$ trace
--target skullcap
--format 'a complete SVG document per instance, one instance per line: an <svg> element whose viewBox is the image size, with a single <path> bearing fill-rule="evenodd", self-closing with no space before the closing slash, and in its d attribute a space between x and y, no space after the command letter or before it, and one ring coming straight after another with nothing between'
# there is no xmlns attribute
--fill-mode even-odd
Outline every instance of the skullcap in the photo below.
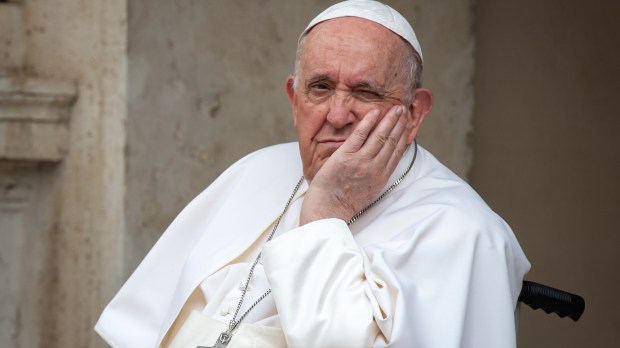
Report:
<svg viewBox="0 0 620 348"><path fill-rule="evenodd" d="M330 7L325 10L312 20L301 35L300 39L312 28L316 25L324 21L336 18L345 17L356 17L366 19L372 21L381 25L398 35L408 42L422 58L422 51L414 31L410 24L402 15L392 8L384 4L377 1L367 0L351 0L338 3Z"/></svg>

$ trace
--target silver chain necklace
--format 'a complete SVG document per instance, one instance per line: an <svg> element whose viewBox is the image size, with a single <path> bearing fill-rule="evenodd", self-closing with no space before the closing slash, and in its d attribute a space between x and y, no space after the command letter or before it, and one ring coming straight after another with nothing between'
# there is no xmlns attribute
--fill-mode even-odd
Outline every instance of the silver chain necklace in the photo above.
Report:
<svg viewBox="0 0 620 348"><path fill-rule="evenodd" d="M236 320L238 314L244 301L248 287L256 266L261 260L262 253L259 253L257 257L252 264L247 278L244 284L241 296L234 314L228 325L228 329L222 332L214 345L209 347L205 346L198 346L195 348L226 348L232 337L233 331L237 326L256 305L272 292L270 288L264 293ZM404 179L411 169L417 157L418 144L414 139L414 153L413 158L409 165L400 177L394 182L377 198L353 216L347 224L349 226L396 188ZM277 219L273 228L265 242L266 243L272 239L283 217L287 211L293 199L304 181L304 177L301 176L286 204L282 212Z"/></svg>

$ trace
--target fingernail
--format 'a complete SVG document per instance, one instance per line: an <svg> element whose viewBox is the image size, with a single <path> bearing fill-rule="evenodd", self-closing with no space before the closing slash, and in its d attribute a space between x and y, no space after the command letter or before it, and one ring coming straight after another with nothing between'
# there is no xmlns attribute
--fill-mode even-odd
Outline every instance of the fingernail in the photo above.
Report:
<svg viewBox="0 0 620 348"><path fill-rule="evenodd" d="M403 107L401 106L397 106L395 112L397 116L400 116L401 115L403 111Z"/></svg>
<svg viewBox="0 0 620 348"><path fill-rule="evenodd" d="M379 116L379 112L380 114L379 110L372 110L371 112L371 116L374 117L375 117Z"/></svg>

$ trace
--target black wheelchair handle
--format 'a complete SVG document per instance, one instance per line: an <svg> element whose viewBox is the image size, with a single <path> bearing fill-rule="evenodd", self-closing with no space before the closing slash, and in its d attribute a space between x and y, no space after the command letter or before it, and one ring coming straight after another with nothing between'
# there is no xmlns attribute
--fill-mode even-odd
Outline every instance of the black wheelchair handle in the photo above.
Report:
<svg viewBox="0 0 620 348"><path fill-rule="evenodd" d="M577 321L581 316L585 309L585 301L581 296L573 294L541 284L529 281L524 281L522 287L518 300L526 304L535 310L539 308L543 309L547 313L555 313L561 317L570 317L573 321Z"/></svg>

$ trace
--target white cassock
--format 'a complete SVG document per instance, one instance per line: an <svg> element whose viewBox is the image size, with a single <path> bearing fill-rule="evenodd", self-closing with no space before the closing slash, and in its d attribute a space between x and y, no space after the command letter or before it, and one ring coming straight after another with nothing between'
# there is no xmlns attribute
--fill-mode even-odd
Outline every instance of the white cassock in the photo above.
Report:
<svg viewBox="0 0 620 348"><path fill-rule="evenodd" d="M289 347L439 347L500 348L516 346L516 305L523 278L530 266L511 230L469 186L420 147L413 168L400 185L350 226L338 219L321 220L298 227L299 211L307 183L303 183L273 240L263 244L302 173L298 144L290 143L270 147L250 154L233 165L181 212L104 311L95 329L113 347L155 347L168 344L191 318L210 321L221 325L210 336L217 337L230 319L240 295L234 288L247 277L248 266L259 252L263 251L263 261L252 278L253 290L249 291L240 314L270 285L272 293L250 312L239 329L240 337L256 335L282 335ZM391 177L388 185L401 175L414 156L411 146ZM232 305L232 310L221 310Z"/></svg>

